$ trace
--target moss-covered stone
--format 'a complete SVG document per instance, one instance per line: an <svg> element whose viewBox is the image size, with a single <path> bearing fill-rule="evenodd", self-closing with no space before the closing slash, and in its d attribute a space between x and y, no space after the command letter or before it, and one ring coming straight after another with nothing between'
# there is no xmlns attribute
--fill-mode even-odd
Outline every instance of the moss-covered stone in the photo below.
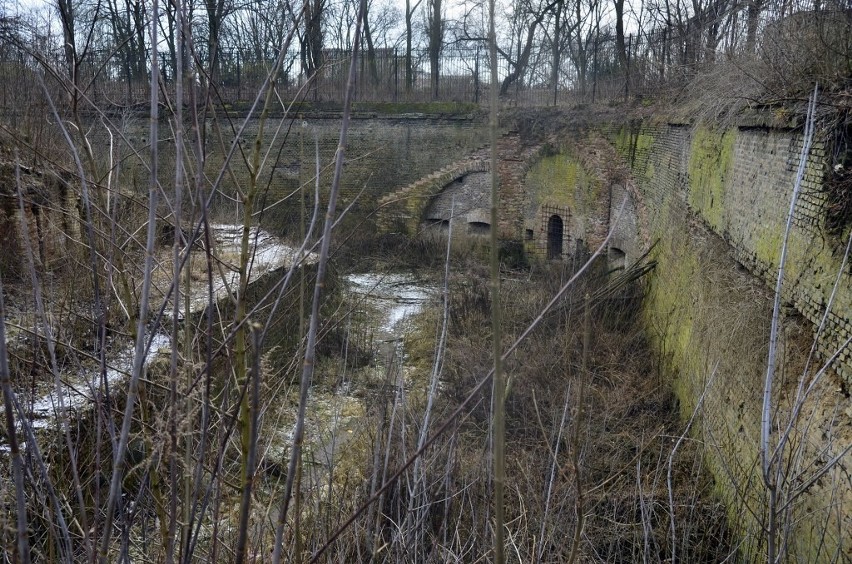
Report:
<svg viewBox="0 0 852 564"><path fill-rule="evenodd" d="M691 147L688 171L690 192L689 201L692 208L699 212L714 229L721 229L723 222L725 192L730 179L734 153L735 130L731 129L721 132L704 127L698 127L695 132Z"/></svg>

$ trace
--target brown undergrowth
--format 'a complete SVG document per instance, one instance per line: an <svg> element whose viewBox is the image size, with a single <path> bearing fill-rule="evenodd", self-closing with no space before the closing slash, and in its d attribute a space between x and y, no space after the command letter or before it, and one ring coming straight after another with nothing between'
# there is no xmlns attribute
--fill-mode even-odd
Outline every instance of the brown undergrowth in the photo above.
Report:
<svg viewBox="0 0 852 564"><path fill-rule="evenodd" d="M613 289L608 274L600 267L565 298L507 363L507 553L514 562L588 562L671 561L722 561L733 551L723 506L712 495L713 483L702 463L702 445L686 436L674 394L659 375L638 316L642 290L636 284ZM381 505L364 520L360 520L324 555L354 560L453 562L474 562L491 554L493 525L490 436L491 390L486 385L477 400L425 454L418 473L409 470L380 500ZM432 416L434 423L445 419L489 370L491 300L483 265L467 255L451 274L448 343L444 352L441 385ZM502 291L507 339L514 339L532 320L570 274L570 264L556 263L525 272L504 272ZM383 446L380 466L371 470L382 474L386 455L392 468L414 450L422 419L420 402L412 401L392 418L392 405L383 410L379 430L402 424L397 436ZM434 359L431 343L441 316L434 311L420 316L420 339L409 339L408 361L424 370ZM584 313L586 292L594 295L587 322ZM424 390L409 390L410 397L425 394ZM584 338L589 343L584 364Z"/></svg>

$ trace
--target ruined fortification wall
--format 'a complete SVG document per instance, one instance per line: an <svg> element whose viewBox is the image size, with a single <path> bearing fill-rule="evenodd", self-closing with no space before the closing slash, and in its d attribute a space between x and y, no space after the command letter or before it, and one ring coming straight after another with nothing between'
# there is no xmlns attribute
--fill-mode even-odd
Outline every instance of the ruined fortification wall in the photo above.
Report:
<svg viewBox="0 0 852 564"><path fill-rule="evenodd" d="M485 123L478 116L465 114L444 118L410 115L356 115L350 123L341 183L340 208L356 203L344 222L352 221L342 229L368 229L380 199L384 196L457 161L483 145L487 139ZM320 187L322 196L327 194L339 141L340 115L329 115L270 118L264 125L263 134L264 167L258 181L262 189L262 204L268 208L259 217L263 226L276 235L297 235L300 223L298 187L304 185L309 207L312 201L317 148L321 173ZM261 121L253 118L244 127L240 148L233 157L231 172L222 178L221 196L215 200L214 210L224 222L235 220L236 209L233 199L239 184L242 189L249 180L244 159L250 155ZM223 119L216 126L212 120L207 122L207 156L205 164L209 178L216 178L234 137L234 131L242 127L242 118L233 117L231 124ZM160 141L160 169L164 185L169 185L174 168L174 139L165 134ZM124 134L142 155L148 155L147 123L139 118L126 124ZM124 166L125 185L143 191L147 174L145 166L133 159ZM108 146L109 139L104 131L92 128L91 144Z"/></svg>
<svg viewBox="0 0 852 564"><path fill-rule="evenodd" d="M611 268L630 263L650 249L658 267L647 282L644 310L648 334L660 357L662 373L674 384L684 418L696 416L693 434L706 445L707 459L734 525L742 534L741 557L759 560L764 548L768 501L759 467L761 416L774 290L782 242L803 139L799 130L747 126L723 129L647 120L617 127L602 126L587 134L568 134L531 164L526 174L523 212L527 253L545 258L564 258L576 249L595 249L613 229L607 251ZM793 422L790 443L783 460L782 489L790 502L791 513L781 517L792 526L787 552L790 561L815 562L831 560L835 553L852 559L852 548L843 533L852 529L852 455L845 450L852 442L852 346L852 269L840 267L849 227L842 233L827 228L829 195L825 184L829 132L821 132L809 154L800 198L795 207L782 294L783 308L772 445L786 426L803 373L805 386L829 357L837 358L802 407L799 417ZM553 217L562 228L560 257L553 257ZM818 354L807 373L804 369L813 342ZM825 311L837 279L837 289L830 311ZM614 223L627 196L619 222ZM825 328L816 331L825 315ZM823 474L828 462L838 460Z"/></svg>
<svg viewBox="0 0 852 564"><path fill-rule="evenodd" d="M27 260L27 248L32 249L35 261L38 266L49 268L57 264L67 264L73 239L79 240L80 226L74 194L65 181L53 174L45 174L22 165L16 170L15 162L4 159L5 155L0 150L0 250L0 270L7 279L27 279L29 275ZM20 219L21 205L19 198L19 185L23 204L24 222ZM22 231L25 224L28 231Z"/></svg>
<svg viewBox="0 0 852 564"><path fill-rule="evenodd" d="M801 134L797 132L751 128L720 130L665 124L621 129L616 138L616 147L632 163L646 208L653 211L649 219L651 225L664 225L666 209L676 200L685 204L690 212L730 246L732 256L741 265L773 288L777 277L782 242L802 144ZM818 328L840 269L845 240L825 230L827 192L823 185L826 147L823 139L816 139L810 152L799 199L794 210L794 222L788 245L788 255L782 297L785 302ZM827 357L841 350L835 368L847 386L852 383L852 348L843 346L852 336L852 272L847 268L842 274L832 308L828 313L826 329L819 338L819 351Z"/></svg>
<svg viewBox="0 0 852 564"><path fill-rule="evenodd" d="M455 199L463 216L457 223L466 223L470 234L483 234L490 226L490 149L480 149L460 154L463 158L442 168L435 168L412 183L384 196L379 202L378 227L385 232L400 232L413 236L425 230L431 231L443 228L449 220L451 203ZM537 162L544 146L540 143L525 144L517 133L509 132L499 138L497 146L497 172L499 191L498 236L505 241L520 241L523 236L524 217L523 212L527 190L525 184L530 165Z"/></svg>
<svg viewBox="0 0 852 564"><path fill-rule="evenodd" d="M523 213L527 253L537 257L556 259L569 256L578 251L594 250L604 242L611 224L615 224L616 232L609 245L626 254L626 260L636 259L644 251L638 235L637 212L632 197L626 202L624 215L617 224L614 220L619 212L625 195L627 168L613 162L614 150L600 137L565 139L561 144L550 146L529 168L526 174ZM551 225L556 216L563 227L561 256L553 256L554 234Z"/></svg>
<svg viewBox="0 0 852 564"><path fill-rule="evenodd" d="M645 308L648 330L679 395L685 418L698 411L696 434L708 447L708 461L715 474L719 490L729 504L731 517L743 535L742 553L753 556L763 550L760 541L768 503L759 470L761 405L774 284L778 269L781 244L802 142L798 131L749 128L714 129L666 123L645 123L608 131L611 141L635 173L634 205L651 241L658 241L653 254L659 264L648 286ZM815 338L819 354L816 367L839 350L838 358L805 405L794 427L787 488L792 494L790 559L805 562L830 561L836 550L849 559L852 551L843 533L852 529L852 456L843 450L852 442L852 406L848 397L852 376L849 341L852 312L852 279L848 265L842 273L824 332L815 336L841 265L843 241L825 230L825 141L817 139L810 153L801 198L796 206L782 295L785 307L775 405L779 406L772 440L774 444L785 425L810 347ZM818 473L834 457L840 458L829 472Z"/></svg>

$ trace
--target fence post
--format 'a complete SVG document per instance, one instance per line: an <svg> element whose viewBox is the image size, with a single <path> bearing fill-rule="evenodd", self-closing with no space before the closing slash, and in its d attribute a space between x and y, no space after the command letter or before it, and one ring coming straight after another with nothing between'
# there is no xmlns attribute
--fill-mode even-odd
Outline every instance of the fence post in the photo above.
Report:
<svg viewBox="0 0 852 564"><path fill-rule="evenodd" d="M399 67L399 62L397 54L397 50L395 47L393 51L394 71L394 102L398 102Z"/></svg>
<svg viewBox="0 0 852 564"><path fill-rule="evenodd" d="M239 101L242 100L241 61L240 53L239 49L236 53L236 70L237 78L236 76L237 88L237 96L235 101Z"/></svg>

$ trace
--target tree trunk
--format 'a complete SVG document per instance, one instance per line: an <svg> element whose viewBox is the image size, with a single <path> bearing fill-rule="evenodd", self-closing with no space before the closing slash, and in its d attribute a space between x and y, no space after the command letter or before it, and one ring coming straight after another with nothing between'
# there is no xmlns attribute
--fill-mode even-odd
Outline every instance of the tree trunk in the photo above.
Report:
<svg viewBox="0 0 852 564"><path fill-rule="evenodd" d="M371 29L369 25L369 18L367 13L365 13L363 22L364 28L364 35L366 42L367 61L371 80L374 86L379 86L379 77L377 65L376 54L372 37Z"/></svg>
<svg viewBox="0 0 852 564"><path fill-rule="evenodd" d="M207 40L208 48L208 71L211 82L217 83L219 75L219 44L222 21L224 14L224 0L206 0L207 15L208 23L208 36Z"/></svg>
<svg viewBox="0 0 852 564"><path fill-rule="evenodd" d="M58 6L63 33L65 63L67 68L68 78L73 85L77 86L76 67L76 54L75 27L73 7L71 0L58 0ZM70 94L72 106L74 105L77 97L76 93L76 89L72 89Z"/></svg>
<svg viewBox="0 0 852 564"><path fill-rule="evenodd" d="M616 50L620 65L623 71L626 72L628 63L625 43L624 22L624 0L614 0L615 13L616 17Z"/></svg>
<svg viewBox="0 0 852 564"><path fill-rule="evenodd" d="M746 49L746 53L755 53L756 49L756 42L759 19L763 6L763 0L749 0L747 12L747 26Z"/></svg>
<svg viewBox="0 0 852 564"><path fill-rule="evenodd" d="M318 98L317 74L322 64L323 38L321 25L323 6L323 0L316 0L305 2L304 12L305 32L302 42L302 64L307 80L311 81L310 89L313 93L314 100Z"/></svg>
<svg viewBox="0 0 852 564"><path fill-rule="evenodd" d="M405 89L408 94L412 91L413 85L412 50L412 45L413 27L412 23L413 9L411 6L410 0L406 0L406 10L405 14L406 36L405 63Z"/></svg>
<svg viewBox="0 0 852 564"><path fill-rule="evenodd" d="M525 43L519 54L518 59L512 71L506 76L502 82L500 90L500 96L505 95L511 85L519 80L523 75L528 65L535 36L535 31L541 19L542 18L538 18L532 22L529 28Z"/></svg>
<svg viewBox="0 0 852 564"><path fill-rule="evenodd" d="M429 49L431 84L431 94L433 99L437 99L439 86L440 57L443 38L443 23L441 14L442 6L442 0L429 0L430 14L430 19L428 32L429 40Z"/></svg>
<svg viewBox="0 0 852 564"><path fill-rule="evenodd" d="M559 71L560 63L560 54L561 28L561 16L564 0L559 0L556 5L555 21L554 30L554 35L552 43L553 56L551 81L554 94L553 104L557 105Z"/></svg>

